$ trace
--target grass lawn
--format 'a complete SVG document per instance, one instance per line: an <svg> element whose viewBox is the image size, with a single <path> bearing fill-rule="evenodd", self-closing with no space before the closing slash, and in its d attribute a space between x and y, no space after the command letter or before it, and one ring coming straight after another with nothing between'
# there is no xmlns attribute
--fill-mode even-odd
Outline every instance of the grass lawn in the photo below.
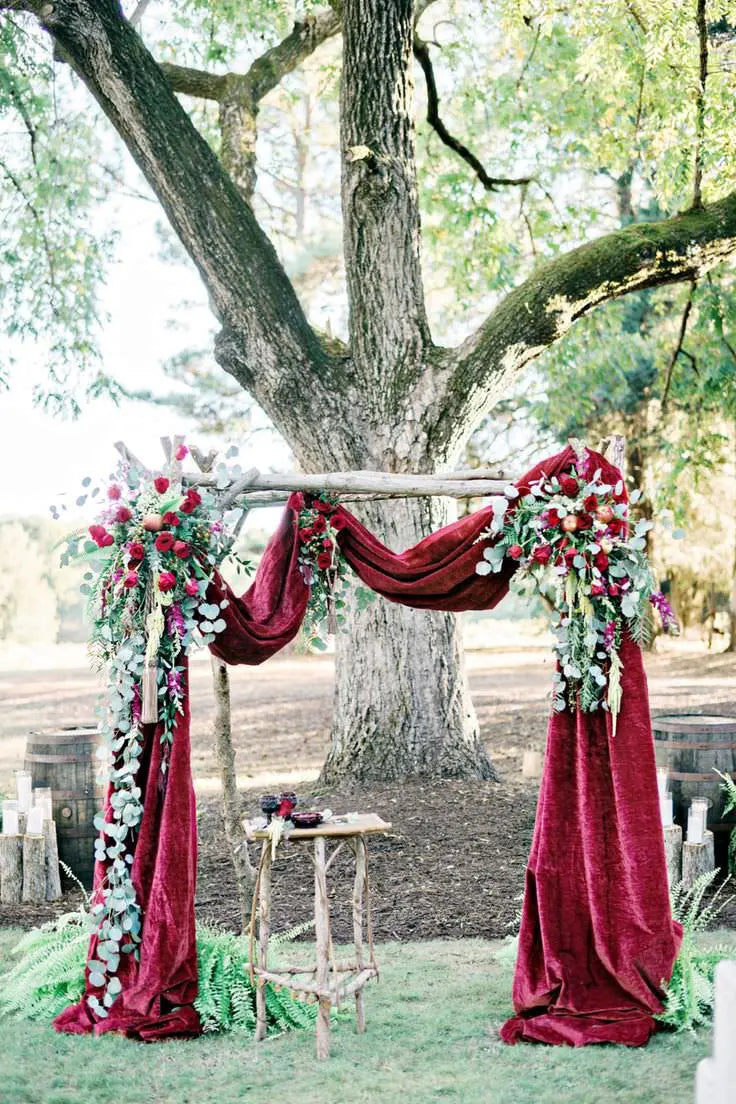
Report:
<svg viewBox="0 0 736 1104"><path fill-rule="evenodd" d="M493 945L483 940L383 944L378 950L382 979L366 988L367 1034L356 1036L350 1015L333 1029L331 1059L317 1063L311 1032L297 1032L257 1044L236 1034L146 1046L115 1037L94 1038L57 1035L48 1025L6 1018L0 1026L0 1103L7 1104L232 1104L243 1101L309 1104L430 1104L433 1100L498 1104L691 1104L696 1063L710 1050L710 1031L702 1030L696 1035L656 1036L646 1048L590 1047L578 1050L530 1045L507 1047L499 1042L496 1030L510 1012L511 965L492 959ZM20 932L0 930L0 970Z"/></svg>

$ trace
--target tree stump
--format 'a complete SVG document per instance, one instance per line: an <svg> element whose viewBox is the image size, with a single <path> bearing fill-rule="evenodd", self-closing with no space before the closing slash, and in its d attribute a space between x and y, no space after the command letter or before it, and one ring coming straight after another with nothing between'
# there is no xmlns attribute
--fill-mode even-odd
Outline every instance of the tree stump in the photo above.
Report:
<svg viewBox="0 0 736 1104"><path fill-rule="evenodd" d="M0 840L0 904L16 904L21 901L22 895L23 878L22 873L23 837L19 835L1 835Z"/></svg>
<svg viewBox="0 0 736 1104"><path fill-rule="evenodd" d="M56 828L54 819L45 819L43 827L43 836L45 843L45 900L54 901L61 897L61 885Z"/></svg>
<svg viewBox="0 0 736 1104"><path fill-rule="evenodd" d="M540 752L535 750L525 750L523 754L522 769L522 774L523 778L530 779L540 778L542 773L542 756Z"/></svg>
<svg viewBox="0 0 736 1104"><path fill-rule="evenodd" d="M681 825L673 824L664 828L664 841L668 884L670 888L681 880L682 874L682 858L683 836Z"/></svg>
<svg viewBox="0 0 736 1104"><path fill-rule="evenodd" d="M23 864L22 895L23 902L39 903L45 901L46 895L45 839L43 835L25 835L23 839L22 860Z"/></svg>
<svg viewBox="0 0 736 1104"><path fill-rule="evenodd" d="M715 869L714 834L708 830L704 834L703 843L693 843L685 841L682 848L682 879L684 886L688 889L693 886L698 877Z"/></svg>

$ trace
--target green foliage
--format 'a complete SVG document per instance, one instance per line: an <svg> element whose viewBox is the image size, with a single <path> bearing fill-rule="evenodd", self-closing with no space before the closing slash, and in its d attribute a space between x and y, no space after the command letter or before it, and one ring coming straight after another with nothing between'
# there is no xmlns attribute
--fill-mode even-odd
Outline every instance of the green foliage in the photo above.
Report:
<svg viewBox="0 0 736 1104"><path fill-rule="evenodd" d="M722 772L714 768L722 780L721 788L726 796L726 801L723 811L723 815L726 816L732 811L736 810L736 784L731 775ZM728 867L729 873L732 877L736 877L736 829L732 829L729 836L728 857Z"/></svg>
<svg viewBox="0 0 736 1104"><path fill-rule="evenodd" d="M677 1031L691 1031L708 1022L712 1015L714 998L714 974L717 963L723 959L733 957L733 947L710 947L704 950L698 947L695 936L707 929L727 902L721 902L722 885L706 905L702 904L705 895L712 885L719 871L711 871L700 876L689 891L680 883L672 888L672 916L681 923L683 928L682 944L674 966L672 976L666 987L666 998L664 1011L657 1018L664 1024Z"/></svg>
<svg viewBox="0 0 736 1104"><path fill-rule="evenodd" d="M58 920L27 933L14 948L15 964L3 976L0 991L0 1011L32 1020L50 1021L68 1005L81 999L84 992L85 962L90 934L87 915L82 911L61 916ZM242 1031L252 1034L255 1029L255 989L250 980L248 939L201 926L197 932L198 976L199 992L195 1004L205 1032ZM288 989L267 983L266 1004L269 1023L275 1029L282 1031L312 1026L316 1015L316 1007L297 1000ZM274 944L297 937L308 925L303 925L277 938Z"/></svg>

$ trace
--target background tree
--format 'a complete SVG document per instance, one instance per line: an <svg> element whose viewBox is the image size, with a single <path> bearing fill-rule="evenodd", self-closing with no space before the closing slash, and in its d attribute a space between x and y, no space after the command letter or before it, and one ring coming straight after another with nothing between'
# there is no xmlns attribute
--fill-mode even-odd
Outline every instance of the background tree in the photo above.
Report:
<svg viewBox="0 0 736 1104"><path fill-rule="evenodd" d="M151 33L132 10L133 27L114 0L2 0L5 35L31 35L35 19L51 37L55 53L80 76L128 147L201 275L218 323L216 361L262 406L306 469L369 467L431 471L454 464L474 427L524 369L594 307L642 289L702 278L736 249L736 222L730 61L733 3L625 2L449 4L413 7L409 0L353 0L309 13L286 34L275 2L249 6L195 1L179 6L175 28ZM338 652L333 743L325 774L360 779L418 774L491 776L465 685L456 620L448 615L409 611L381 602L356 613ZM254 194L257 126L263 99L319 46L342 30L339 148L332 160L339 165L348 325L343 341L312 326L265 232L264 201ZM393 545L410 544L448 517L442 504L409 502L363 508L366 521ZM431 335L420 263L420 196L425 214L425 240L445 277L432 280L435 322L460 344L438 344ZM641 209L650 195L664 215L616 228L621 178ZM425 80L428 123L420 136L423 176L417 181L412 53ZM479 73L478 18L487 34L484 69ZM190 117L172 90L196 100ZM255 57L258 36L267 36L271 48ZM452 15L450 41L443 39L440 23ZM163 68L144 44L136 28L143 29ZM458 97L453 105L441 100L447 87Z"/></svg>

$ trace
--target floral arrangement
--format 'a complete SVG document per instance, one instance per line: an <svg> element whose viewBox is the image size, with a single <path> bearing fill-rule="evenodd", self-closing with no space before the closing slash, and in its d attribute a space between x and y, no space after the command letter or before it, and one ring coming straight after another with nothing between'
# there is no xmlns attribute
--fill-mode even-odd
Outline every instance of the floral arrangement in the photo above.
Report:
<svg viewBox="0 0 736 1104"><path fill-rule="evenodd" d="M108 489L98 522L67 540L61 563L80 560L88 566L82 589L89 601L92 655L107 669L106 703L100 730L111 790L107 807L94 818L99 833L94 857L105 865L105 877L90 910L98 941L96 955L89 963L89 983L96 991L86 999L99 1018L105 1018L122 988L117 974L122 954L138 954L142 918L131 876L135 840L143 813L142 792L136 782L143 746L141 724L158 723L163 748L160 785L164 786L177 714L183 711L185 669L182 661L191 648L210 643L226 626L221 612L228 602L210 603L205 596L215 569L231 551L233 539L221 521L221 509L216 492L183 486L180 465L188 450L182 444L175 452L168 470L155 476L123 461ZM222 473L218 483L225 485L231 477Z"/></svg>
<svg viewBox="0 0 736 1104"><path fill-rule="evenodd" d="M651 607L658 611L664 630L677 633L677 624L666 598L658 591L645 553L647 532L654 526L648 518L637 521L630 533L627 501L622 479L612 485L603 481L600 469L587 479L588 455L582 451L571 473L538 480L522 498L514 487L492 500L493 522L480 538L489 541L475 570L482 575L501 571L505 559L516 562L521 579L529 578L538 590L550 598L554 608L553 627L558 668L554 677L554 708L561 711L578 704L583 711L608 710L612 715L614 733L621 702L621 641L625 631L639 644L645 640ZM635 501L641 496L636 491L630 500Z"/></svg>

